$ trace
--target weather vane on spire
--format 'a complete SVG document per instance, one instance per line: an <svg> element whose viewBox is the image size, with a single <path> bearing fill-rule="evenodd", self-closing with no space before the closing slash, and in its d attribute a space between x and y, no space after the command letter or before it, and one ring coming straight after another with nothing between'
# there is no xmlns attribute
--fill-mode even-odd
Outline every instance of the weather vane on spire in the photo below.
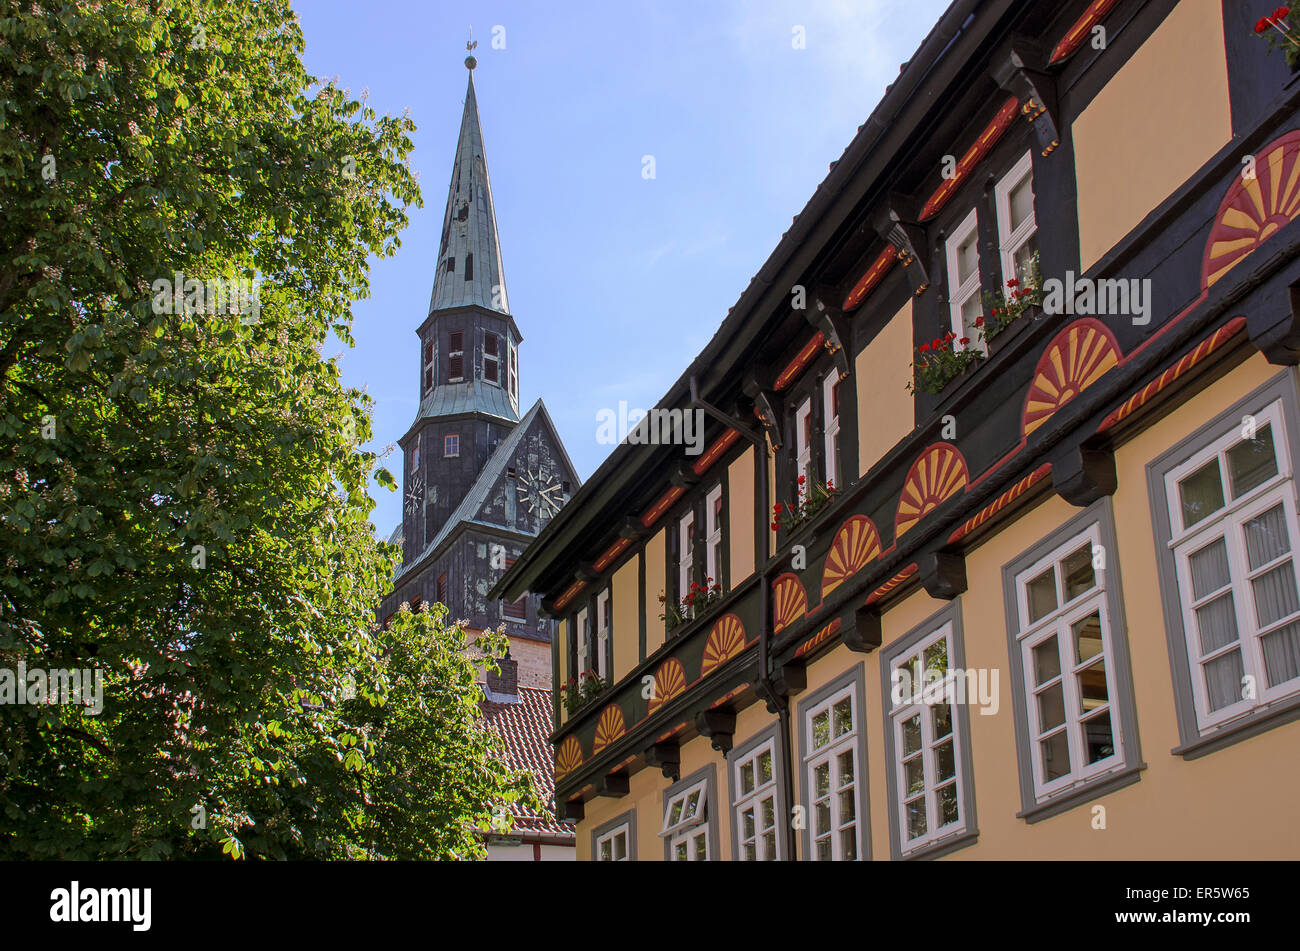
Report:
<svg viewBox="0 0 1300 951"><path fill-rule="evenodd" d="M466 49L471 52L464 61L467 68L472 71L477 66L477 61L472 52L478 45L477 41L473 40L472 33L472 26L469 27L470 38L466 45Z"/></svg>

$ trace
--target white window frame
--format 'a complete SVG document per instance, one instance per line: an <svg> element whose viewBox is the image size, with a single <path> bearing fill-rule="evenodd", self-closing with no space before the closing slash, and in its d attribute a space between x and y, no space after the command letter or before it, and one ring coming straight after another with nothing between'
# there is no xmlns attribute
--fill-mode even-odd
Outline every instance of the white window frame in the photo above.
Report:
<svg viewBox="0 0 1300 951"><path fill-rule="evenodd" d="M704 778L688 786L676 793L665 802L663 824L660 835L668 841L670 861L681 861L677 856L678 845L686 844L686 861L697 861L695 844L699 838L703 837L706 861L712 859L709 822L708 779ZM673 805L681 803L681 814L672 822ZM687 813L693 799L694 807Z"/></svg>
<svg viewBox="0 0 1300 951"><path fill-rule="evenodd" d="M859 706L856 684L850 683L837 690L804 712L802 727L805 731L805 767L810 809L808 833L809 860L817 861L817 843L821 839L829 837L832 861L845 860L840 834L852 825L855 837L855 860L864 856L863 821L859 784L864 781L865 765L858 754L862 712ZM850 701L851 728L838 736L834 735L834 706L845 699ZM827 713L831 738L825 746L814 748L813 721L821 713ZM820 836L816 824L817 806L828 799L830 825L828 833ZM847 751L853 757L853 781L842 786L839 756ZM828 763L829 786L826 796L818 798L815 776L816 768ZM848 822L844 821L840 805L840 795L848 791L854 804L854 818Z"/></svg>
<svg viewBox="0 0 1300 951"><path fill-rule="evenodd" d="M841 477L839 459L840 418L835 409L835 391L840 382L838 370L832 369L823 380L824 430L825 472L827 481L837 488L841 487Z"/></svg>
<svg viewBox="0 0 1300 951"><path fill-rule="evenodd" d="M514 342L507 340L509 392L512 402L517 410L519 400L518 377L518 348Z"/></svg>
<svg viewBox="0 0 1300 951"><path fill-rule="evenodd" d="M575 635L577 674L579 678L589 670L588 663L588 615L586 607L577 612L574 629Z"/></svg>
<svg viewBox="0 0 1300 951"><path fill-rule="evenodd" d="M596 851L593 857L594 861L630 861L631 849L631 832L630 823L625 822L611 829L596 838ZM620 836L623 841L623 853L622 857L615 856L615 845ZM603 858L604 847L607 843L610 847L610 858Z"/></svg>
<svg viewBox="0 0 1300 951"><path fill-rule="evenodd" d="M739 861L751 861L746 858L746 847L753 845L755 856L754 861L781 861L781 836L777 827L780 822L778 783L778 763L774 736L756 746L733 763L733 789L743 790L742 775L746 765L753 771L754 789L739 794L734 806L736 825L737 847L736 854ZM758 764L764 754L768 755L771 766L771 779L760 784ZM763 806L770 799L773 822L771 826L763 826ZM745 813L752 810L754 817L754 836L746 836ZM766 840L769 834L772 838L773 844L770 855Z"/></svg>
<svg viewBox="0 0 1300 951"><path fill-rule="evenodd" d="M812 450L810 437L812 404L810 398L806 398L798 407L795 417L796 459L796 476L806 479L801 490L796 483L796 495L802 498L810 491L809 480L811 473Z"/></svg>
<svg viewBox="0 0 1300 951"><path fill-rule="evenodd" d="M960 350L969 348L984 349L983 341L974 333L975 327L964 328L962 317L962 306L973 297L978 297L981 292L978 244L978 209L972 209L968 215L955 227L951 236L947 239L945 251L946 257L951 328L956 337L953 349ZM958 273L958 248L973 235L976 241L976 268L964 284L955 284ZM972 342L964 348L960 343L961 338L969 338Z"/></svg>
<svg viewBox="0 0 1300 951"><path fill-rule="evenodd" d="M893 772L897 800L900 852L903 857L929 848L942 841L965 833L969 827L965 782L966 752L959 723L960 710L956 701L945 693L946 679L930 685L924 667L925 650L944 640L949 672L956 649L954 623L950 620L909 648L890 662L890 683L895 684L895 673L916 657L919 663L909 674L915 688L912 695L896 702L891 693L889 716L894 742ZM909 839L908 822L908 803L919 797L908 794L905 762L916 756L904 757L903 724L919 714L921 730L922 795L926 806L926 833ZM938 789L953 784L959 811L957 822L939 826ZM954 752L954 777L939 784L937 774L937 749L950 739ZM943 737L935 738L932 707L945 702L950 708L950 732Z"/></svg>
<svg viewBox="0 0 1300 951"><path fill-rule="evenodd" d="M1041 801L1062 791L1089 783L1100 775L1124 769L1126 761L1114 635L1105 585L1105 570L1096 566L1097 553L1103 550L1099 522L1092 523L1015 576L1022 678L1020 685L1027 715L1028 749L1036 799ZM1099 615L1103 648L1100 654L1106 669L1107 702L1103 705L1110 722L1112 737L1112 753L1094 763L1085 763L1086 738L1084 720L1099 716L1099 707L1083 712L1077 674L1097 664L1097 654L1080 663L1075 660L1071 627L1095 612ZM1066 602L1061 562L1087 544L1093 563L1094 587ZM1050 734L1065 731L1071 769L1051 782L1045 778L1040 753L1040 741ZM1029 618L1028 583L1054 566L1056 609L1031 624ZM1043 730L1036 696L1059 680L1062 686L1065 725ZM1056 636L1060 672L1043 685L1035 684L1033 648Z"/></svg>
<svg viewBox="0 0 1300 951"><path fill-rule="evenodd" d="M720 482L707 494L705 503L706 545L706 586L709 578L713 578L713 584L721 585L722 531L722 520L715 512L716 505L722 502L722 486Z"/></svg>
<svg viewBox="0 0 1300 951"><path fill-rule="evenodd" d="M1198 728L1203 735L1252 712L1258 708L1300 692L1300 677L1269 687L1262 649L1262 637L1295 621L1298 615L1288 615L1259 631L1250 580L1274 569L1288 557L1297 571L1297 545L1300 539L1295 487L1281 400L1276 400L1254 416L1256 434L1267 426L1271 428L1278 473L1240 497L1233 498L1226 453L1245 439L1242 424L1234 423L1229 431L1168 472L1164 478L1172 533L1168 546L1174 557ZM1189 557L1221 537L1225 538L1238 639L1206 656L1201 654L1195 608L1224 594L1221 588L1197 601L1193 598L1189 569ZM1244 524L1282 502L1290 535L1291 551L1251 571L1244 551ZM1217 457L1226 503L1219 510L1188 527L1184 527L1178 483ZM1253 677L1255 699L1243 698L1216 711L1210 711L1203 664L1235 649L1240 651L1244 677ZM1300 591L1300 572L1296 584Z"/></svg>
<svg viewBox="0 0 1300 951"><path fill-rule="evenodd" d="M598 593L596 599L596 647L597 653L595 669L602 680L606 678L606 659L610 630L610 592L608 588Z"/></svg>
<svg viewBox="0 0 1300 951"><path fill-rule="evenodd" d="M678 600L685 598L690 592L691 574L693 564L693 534L691 530L694 525L695 515L693 511L687 511L678 522Z"/></svg>
<svg viewBox="0 0 1300 951"><path fill-rule="evenodd" d="M444 434L444 458L459 457L459 433ZM452 447L455 451L447 451Z"/></svg>
<svg viewBox="0 0 1300 951"><path fill-rule="evenodd" d="M1033 174L1032 151L1027 151L995 185L995 204L998 226L1000 256L1004 281L1016 278L1015 255L1036 232L1036 208L1032 207L1030 216L1012 231L1011 226L1010 194L1027 176L1030 181L1030 187L1033 192Z"/></svg>

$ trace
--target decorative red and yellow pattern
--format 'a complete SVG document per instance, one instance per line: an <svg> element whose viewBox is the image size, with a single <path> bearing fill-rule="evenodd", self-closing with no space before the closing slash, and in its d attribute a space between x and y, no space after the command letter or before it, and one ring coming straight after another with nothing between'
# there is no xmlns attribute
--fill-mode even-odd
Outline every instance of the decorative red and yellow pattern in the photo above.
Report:
<svg viewBox="0 0 1300 951"><path fill-rule="evenodd" d="M625 538L620 538L604 552L594 564L594 568L598 571L602 571L623 551L631 544L630 540Z"/></svg>
<svg viewBox="0 0 1300 951"><path fill-rule="evenodd" d="M965 487L970 480L966 462L960 451L950 443L940 442L929 446L913 464L903 485L895 520L895 539L902 535L943 502Z"/></svg>
<svg viewBox="0 0 1300 951"><path fill-rule="evenodd" d="M561 742L556 755L556 773L557 779L577 769L583 763L583 756L581 746L576 736L570 735Z"/></svg>
<svg viewBox="0 0 1300 951"><path fill-rule="evenodd" d="M624 734L626 727L624 716L621 708L616 704L610 704L602 710L595 729L592 751L594 755L619 738Z"/></svg>
<svg viewBox="0 0 1300 951"><path fill-rule="evenodd" d="M714 709L726 703L748 690L749 684L743 684L729 691L714 701L710 705L710 709Z"/></svg>
<svg viewBox="0 0 1300 951"><path fill-rule="evenodd" d="M1120 350L1114 334L1100 321L1093 318L1082 318L1071 323L1049 343L1037 365L1033 382L1028 391L1022 418L1022 431L1027 436L1044 423L1063 406L1120 362Z"/></svg>
<svg viewBox="0 0 1300 951"><path fill-rule="evenodd" d="M707 675L744 650L746 639L744 627L739 617L730 613L725 615L716 622L710 632L705 645L701 667L701 677Z"/></svg>
<svg viewBox="0 0 1300 951"><path fill-rule="evenodd" d="M905 568L892 578L880 586L866 599L865 604L870 605L883 599L918 571L918 565L914 563Z"/></svg>
<svg viewBox="0 0 1300 951"><path fill-rule="evenodd" d="M1243 167L1222 201L1207 243L1203 266L1202 283L1205 288L1211 285L1294 218L1300 209L1300 130L1295 130L1280 137L1255 153L1254 176L1246 178L1247 169Z"/></svg>
<svg viewBox="0 0 1300 951"><path fill-rule="evenodd" d="M898 252L896 247L890 243L879 255L873 263L858 281L842 303L841 309L846 313L855 309L863 302L868 294L885 275L898 258Z"/></svg>
<svg viewBox="0 0 1300 951"><path fill-rule="evenodd" d="M780 374L774 384L774 390L779 391L789 386L797 377L811 360L823 343L825 338L822 332L818 331L810 339Z"/></svg>
<svg viewBox="0 0 1300 951"><path fill-rule="evenodd" d="M847 520L838 530L833 540L825 562L821 585L821 596L823 600L843 582L880 554L882 548L879 534L872 520L864 515L855 515Z"/></svg>
<svg viewBox="0 0 1300 951"><path fill-rule="evenodd" d="M1246 317L1239 316L1230 320L1189 352L1110 413L1100 425L1098 431L1103 432L1130 416L1169 385L1226 343L1246 327Z"/></svg>
<svg viewBox="0 0 1300 951"><path fill-rule="evenodd" d="M558 609L565 607L585 586L585 582L578 580L573 583L555 602L555 607Z"/></svg>
<svg viewBox="0 0 1300 951"><path fill-rule="evenodd" d="M665 703L684 692L686 685L685 673L682 663L676 658L669 658L660 665L655 674L652 695L649 701L649 713L653 714Z"/></svg>
<svg viewBox="0 0 1300 951"><path fill-rule="evenodd" d="M1015 96L1005 102L995 117L957 163L953 174L937 188L923 207L918 217L923 223L938 213L973 170L1014 121L1019 109L1019 101Z"/></svg>
<svg viewBox="0 0 1300 951"><path fill-rule="evenodd" d="M672 486L641 518L642 524L650 528L663 514L685 491L684 487Z"/></svg>
<svg viewBox="0 0 1300 951"><path fill-rule="evenodd" d="M703 474L726 450L739 437L739 433L732 429L727 429L692 466L693 471L698 475Z"/></svg>
<svg viewBox="0 0 1300 951"><path fill-rule="evenodd" d="M778 633L803 616L807 609L807 596L798 575L788 572L777 577L772 584L773 596L773 632Z"/></svg>
<svg viewBox="0 0 1300 951"><path fill-rule="evenodd" d="M1049 63L1054 64L1068 57L1080 47L1093 28L1115 4L1116 0L1094 0L1053 49Z"/></svg>
<svg viewBox="0 0 1300 951"><path fill-rule="evenodd" d="M969 519L950 536L949 543L955 543L1007 507L1050 473L1052 465L1045 463L1012 486L991 503L979 511L976 515Z"/></svg>
<svg viewBox="0 0 1300 951"><path fill-rule="evenodd" d="M810 638L801 643L795 652L794 657L798 658L813 650L827 640L833 637L839 632L841 625L840 619L836 618Z"/></svg>

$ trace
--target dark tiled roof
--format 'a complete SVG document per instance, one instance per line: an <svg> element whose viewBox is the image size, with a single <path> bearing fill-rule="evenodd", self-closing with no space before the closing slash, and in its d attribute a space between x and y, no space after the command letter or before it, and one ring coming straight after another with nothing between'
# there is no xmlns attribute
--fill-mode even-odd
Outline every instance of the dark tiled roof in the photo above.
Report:
<svg viewBox="0 0 1300 951"><path fill-rule="evenodd" d="M485 700L481 704L486 723L505 741L507 762L512 769L530 771L540 798L545 805L553 798L555 790L552 749L548 739L551 731L551 695L548 689L519 686L519 703L501 703ZM540 815L512 806L516 831L575 836L575 825L557 821L552 813Z"/></svg>

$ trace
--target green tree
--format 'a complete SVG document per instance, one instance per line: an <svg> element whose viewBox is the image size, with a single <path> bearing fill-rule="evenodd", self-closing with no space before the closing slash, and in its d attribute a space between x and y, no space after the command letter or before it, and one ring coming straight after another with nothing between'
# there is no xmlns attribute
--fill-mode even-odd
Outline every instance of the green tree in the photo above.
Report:
<svg viewBox="0 0 1300 951"><path fill-rule="evenodd" d="M341 385L338 363L321 355L330 331L350 345L351 302L368 294L368 257L392 255L418 189L408 168L410 119L385 117L304 71L302 34L286 0L85 0L70 2L0 0L0 441L0 668L98 668L105 671L100 715L68 706L0 706L0 854L6 857L345 856L368 850L372 813L403 797L396 755L375 744L378 723L347 709L392 700L390 673L404 642L376 630L372 612L395 567L395 551L373 538L369 481L393 488L393 479L361 445L370 438L369 397ZM416 670L407 683L436 681L442 691L421 700L450 736L420 735L464 751L464 796L439 818L456 827L490 809L505 775L462 714L473 687L454 664L441 676ZM201 291L255 278L258 307L219 305ZM424 830L404 855L461 840ZM180 272L181 298L166 292ZM450 663L443 649L429 663Z"/></svg>

